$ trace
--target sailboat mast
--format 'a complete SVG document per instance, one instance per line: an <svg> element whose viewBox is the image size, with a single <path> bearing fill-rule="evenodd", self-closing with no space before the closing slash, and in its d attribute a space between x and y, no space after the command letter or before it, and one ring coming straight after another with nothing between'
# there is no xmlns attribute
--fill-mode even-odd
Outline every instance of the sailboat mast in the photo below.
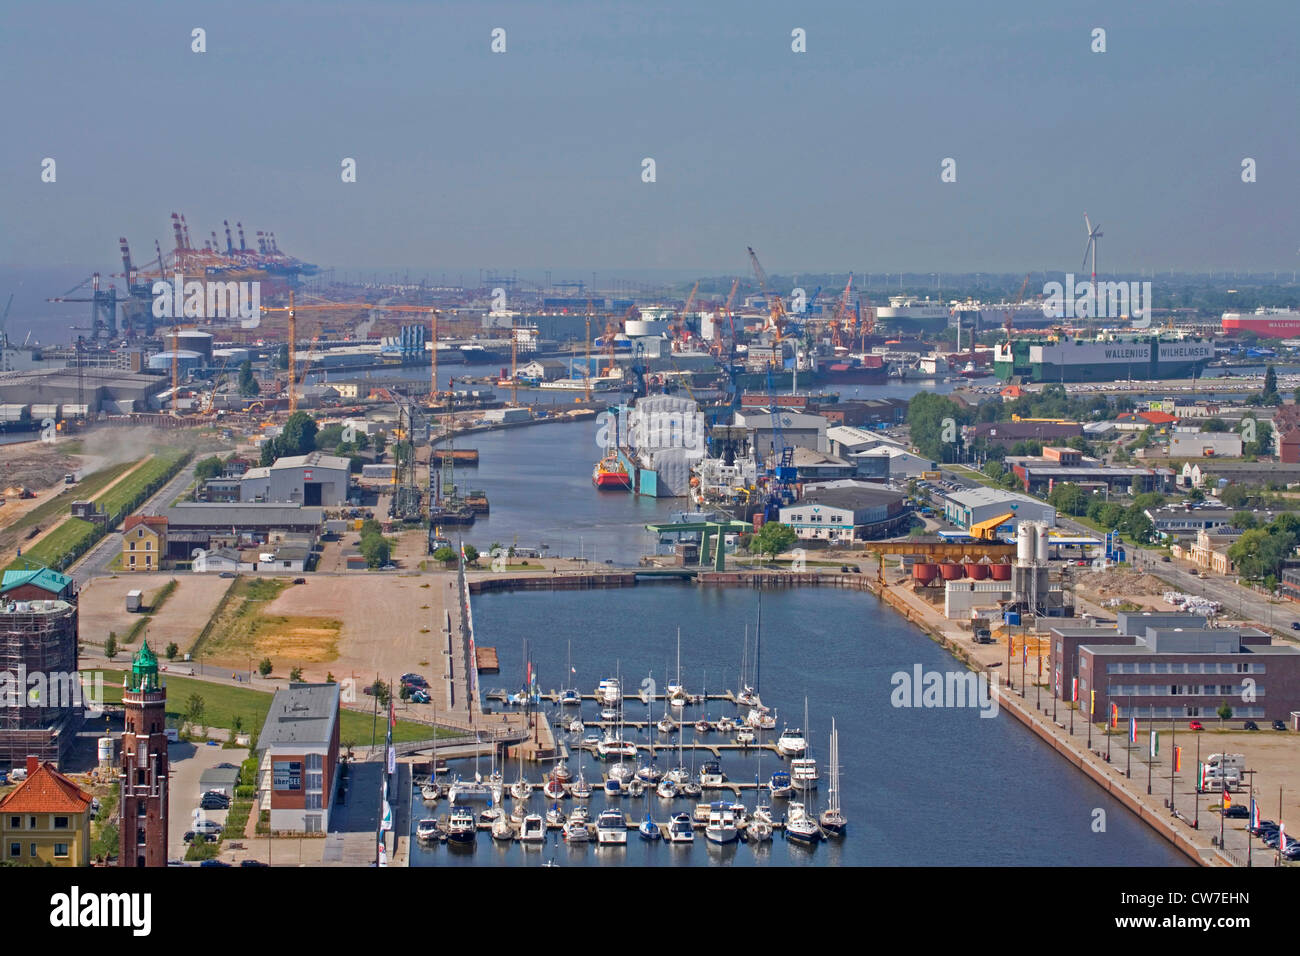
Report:
<svg viewBox="0 0 1300 956"><path fill-rule="evenodd" d="M756 627L755 660L755 668L754 691L755 695L761 697L760 690L760 646L759 646L761 631L761 589L758 593L758 609Z"/></svg>

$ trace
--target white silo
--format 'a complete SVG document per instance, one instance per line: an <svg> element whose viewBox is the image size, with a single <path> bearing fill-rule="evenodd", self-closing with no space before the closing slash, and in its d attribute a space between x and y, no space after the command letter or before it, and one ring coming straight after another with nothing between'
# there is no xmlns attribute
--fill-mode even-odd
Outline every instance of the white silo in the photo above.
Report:
<svg viewBox="0 0 1300 956"><path fill-rule="evenodd" d="M1035 553L1036 561L1039 566L1046 566L1048 562L1048 546L1049 540L1048 531L1048 527L1046 523L1036 523L1035 528Z"/></svg>
<svg viewBox="0 0 1300 956"><path fill-rule="evenodd" d="M1032 522L1021 521L1017 527L1017 564L1023 567L1031 565L1033 561L1034 545Z"/></svg>

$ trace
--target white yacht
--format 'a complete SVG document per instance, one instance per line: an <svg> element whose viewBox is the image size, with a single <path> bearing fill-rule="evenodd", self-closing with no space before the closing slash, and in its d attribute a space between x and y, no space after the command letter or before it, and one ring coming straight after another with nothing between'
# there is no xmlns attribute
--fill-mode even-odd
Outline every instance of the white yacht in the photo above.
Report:
<svg viewBox="0 0 1300 956"><path fill-rule="evenodd" d="M821 838L821 831L817 823L806 812L804 804L792 801L789 806L785 828L787 839L806 844L813 844Z"/></svg>
<svg viewBox="0 0 1300 956"><path fill-rule="evenodd" d="M614 845L625 846L627 841L627 827L625 815L619 809L611 808L602 812L597 819L597 842L601 845Z"/></svg>
<svg viewBox="0 0 1300 956"><path fill-rule="evenodd" d="M802 755L807 746L801 730L797 728L786 727L782 732L776 743L776 747L779 753L788 757L796 757Z"/></svg>
<svg viewBox="0 0 1300 956"><path fill-rule="evenodd" d="M690 815L683 812L674 816L669 825L668 842L675 844L690 844L694 842L694 831Z"/></svg>
<svg viewBox="0 0 1300 956"><path fill-rule="evenodd" d="M827 808L820 814L820 824L823 830L833 836L841 836L846 832L847 821L840 807L840 787L838 733L833 718L827 766L828 780L828 799Z"/></svg>
<svg viewBox="0 0 1300 956"><path fill-rule="evenodd" d="M417 839L422 842L431 842L437 838L439 830L437 820L432 818L426 818L420 820L417 825L416 832Z"/></svg>
<svg viewBox="0 0 1300 956"><path fill-rule="evenodd" d="M525 815L519 838L522 843L541 843L545 841L546 832L543 818L536 813Z"/></svg>
<svg viewBox="0 0 1300 956"><path fill-rule="evenodd" d="M620 682L616 679L603 679L599 684L596 691L597 702L605 706L617 705L621 700L622 696Z"/></svg>
<svg viewBox="0 0 1300 956"><path fill-rule="evenodd" d="M706 838L709 842L716 844L726 844L736 842L739 834L734 813L730 809L721 808L710 811L705 830Z"/></svg>

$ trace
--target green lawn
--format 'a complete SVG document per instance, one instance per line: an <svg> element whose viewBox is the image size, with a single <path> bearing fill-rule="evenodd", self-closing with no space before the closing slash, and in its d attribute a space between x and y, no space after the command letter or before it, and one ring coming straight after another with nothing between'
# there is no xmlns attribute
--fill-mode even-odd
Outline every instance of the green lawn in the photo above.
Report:
<svg viewBox="0 0 1300 956"><path fill-rule="evenodd" d="M204 699L204 721L211 727L231 728L235 716L241 716L243 732L260 731L270 707L272 696L270 692L219 684L188 678L164 675L168 692L168 716L178 724L183 719L191 694L197 694ZM376 724L373 715L345 709L342 713L339 738L359 746L369 746L373 724L380 741L385 736L383 709ZM394 739L399 742L428 740L431 730L429 726L399 719L394 730ZM121 702L121 682L125 672L120 670L104 670L104 702L117 703ZM439 736L453 736L454 732L439 730Z"/></svg>
<svg viewBox="0 0 1300 956"><path fill-rule="evenodd" d="M96 499L96 503L106 511L113 523L121 519L166 481L190 454L185 449L166 447L160 449L125 479Z"/></svg>
<svg viewBox="0 0 1300 956"><path fill-rule="evenodd" d="M44 538L30 548L23 550L23 554L10 564L10 568L23 568L28 562L47 566L60 571L67 562L69 555L79 556L97 538L98 530L94 524L79 518L67 518Z"/></svg>

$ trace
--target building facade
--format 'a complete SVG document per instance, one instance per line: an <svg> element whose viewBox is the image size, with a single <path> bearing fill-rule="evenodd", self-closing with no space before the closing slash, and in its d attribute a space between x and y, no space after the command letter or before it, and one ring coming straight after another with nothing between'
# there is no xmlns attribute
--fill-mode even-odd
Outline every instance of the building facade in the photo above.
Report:
<svg viewBox="0 0 1300 956"><path fill-rule="evenodd" d="M121 568L126 571L156 571L162 569L167 553L167 542L168 520L165 516L145 515L130 515L123 524Z"/></svg>
<svg viewBox="0 0 1300 956"><path fill-rule="evenodd" d="M92 797L73 781L59 772L51 763L39 761L36 756L29 756L26 762L27 778L0 801L0 845L4 861L20 865L73 867L90 865L90 831Z"/></svg>
<svg viewBox="0 0 1300 956"><path fill-rule="evenodd" d="M78 668L78 606L63 600L10 601L7 596L0 602L0 693L4 698L0 705L0 765L21 767L29 755L61 765L75 741L84 708Z"/></svg>
<svg viewBox="0 0 1300 956"><path fill-rule="evenodd" d="M291 683L288 688L276 692L259 738L258 808L269 813L271 831L316 833L327 831L338 764L340 721L339 684Z"/></svg>
<svg viewBox="0 0 1300 956"><path fill-rule="evenodd" d="M134 657L131 670L124 680L122 701L125 713L119 772L120 796L119 850L118 865L122 867L161 867L167 865L168 839L169 777L168 744L166 733L166 690L160 679L157 660L146 640Z"/></svg>

